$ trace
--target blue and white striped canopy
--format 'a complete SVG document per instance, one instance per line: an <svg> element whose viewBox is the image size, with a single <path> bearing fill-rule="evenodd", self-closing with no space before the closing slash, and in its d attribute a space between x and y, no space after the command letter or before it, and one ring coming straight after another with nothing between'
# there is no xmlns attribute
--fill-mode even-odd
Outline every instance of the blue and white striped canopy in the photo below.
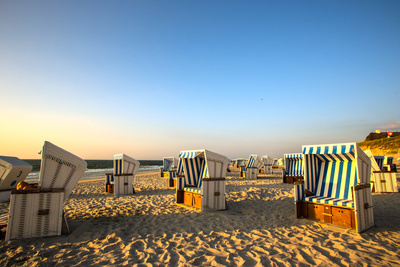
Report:
<svg viewBox="0 0 400 267"><path fill-rule="evenodd" d="M261 160L258 155L250 155L249 159L248 160L246 168L258 168L258 169L262 168L264 164Z"/></svg>
<svg viewBox="0 0 400 267"><path fill-rule="evenodd" d="M284 154L284 158L286 159L287 158L303 158L303 154L301 153L293 153L289 154Z"/></svg>
<svg viewBox="0 0 400 267"><path fill-rule="evenodd" d="M303 154L301 153L292 153L290 154L284 154L285 161L285 165L286 171L288 176L302 176L304 175L303 158Z"/></svg>
<svg viewBox="0 0 400 267"><path fill-rule="evenodd" d="M304 169L305 188L315 193L316 196L350 200L352 197L351 187L356 185L364 179L367 183L370 178L370 161L367 155L353 143L347 143L345 144L337 144L321 145L303 146L304 162ZM364 172L362 167L358 168L357 160L364 162L365 158L369 161L364 163L368 165Z"/></svg>
<svg viewBox="0 0 400 267"><path fill-rule="evenodd" d="M355 156L355 143L348 143L346 144L323 145L303 146L303 154L306 155L310 154L311 155L317 155L323 161L350 161L354 160Z"/></svg>
<svg viewBox="0 0 400 267"><path fill-rule="evenodd" d="M178 164L178 173L179 173L181 166L185 175L185 183L188 184L198 186L196 187L201 188L203 178L225 178L227 168L230 161L227 157L218 154L204 149L202 150L193 150L181 151L179 156L180 160Z"/></svg>

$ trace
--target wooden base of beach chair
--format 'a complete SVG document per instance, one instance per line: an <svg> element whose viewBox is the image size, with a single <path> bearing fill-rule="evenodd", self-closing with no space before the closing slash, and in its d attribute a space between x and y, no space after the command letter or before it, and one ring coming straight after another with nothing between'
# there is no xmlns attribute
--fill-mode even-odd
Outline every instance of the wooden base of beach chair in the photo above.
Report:
<svg viewBox="0 0 400 267"><path fill-rule="evenodd" d="M177 190L176 195L176 203L179 204L184 203L184 191L182 190Z"/></svg>
<svg viewBox="0 0 400 267"><path fill-rule="evenodd" d="M10 204L10 211L6 235L6 241L13 239L40 237L54 236L61 235L62 231L62 224L64 219L63 212L64 190L60 189L34 189L32 190L13 190L11 195Z"/></svg>
<svg viewBox="0 0 400 267"><path fill-rule="evenodd" d="M259 172L259 174L264 174L265 173L264 169L260 169Z"/></svg>
<svg viewBox="0 0 400 267"><path fill-rule="evenodd" d="M245 178L250 180L257 179L258 169L256 168L247 168L246 176Z"/></svg>
<svg viewBox="0 0 400 267"><path fill-rule="evenodd" d="M106 183L106 192L109 193L114 194L114 184L112 184L108 183L107 185Z"/></svg>
<svg viewBox="0 0 400 267"><path fill-rule="evenodd" d="M372 188L372 192L379 193L397 193L398 191L396 172L392 171L373 171L373 180L371 179Z"/></svg>
<svg viewBox="0 0 400 267"><path fill-rule="evenodd" d="M169 179L169 187L172 188L176 188L176 180L174 179Z"/></svg>
<svg viewBox="0 0 400 267"><path fill-rule="evenodd" d="M304 181L304 180L303 176L283 176L283 183L287 183L294 184L292 183L300 182Z"/></svg>
<svg viewBox="0 0 400 267"><path fill-rule="evenodd" d="M124 195L128 195L135 194L135 191L133 185L133 174L118 174L114 175L114 194L115 196Z"/></svg>
<svg viewBox="0 0 400 267"><path fill-rule="evenodd" d="M308 219L315 220L323 222L342 226L350 228L356 228L355 217L354 209L350 208L334 206L325 204L314 203L303 201L297 201L296 204L296 217L298 218L303 217Z"/></svg>
<svg viewBox="0 0 400 267"><path fill-rule="evenodd" d="M190 192L185 191L184 193L184 197L183 204L185 204L187 206L196 208L201 209L202 207L202 198L201 194Z"/></svg>

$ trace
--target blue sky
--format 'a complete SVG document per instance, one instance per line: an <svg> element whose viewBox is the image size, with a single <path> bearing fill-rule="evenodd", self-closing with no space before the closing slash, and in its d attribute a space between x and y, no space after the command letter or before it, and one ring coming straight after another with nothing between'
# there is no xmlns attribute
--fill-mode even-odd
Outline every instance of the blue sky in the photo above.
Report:
<svg viewBox="0 0 400 267"><path fill-rule="evenodd" d="M86 159L107 159L118 153L124 153L138 159L159 159L165 156L177 156L180 150L205 148L233 158L255 154L282 157L283 153L300 152L302 145L361 141L374 129L400 131L400 1L3 1L0 6L0 90L3 99L0 109L3 128L0 134L1 154L23 158L38 158L37 152L46 139Z"/></svg>

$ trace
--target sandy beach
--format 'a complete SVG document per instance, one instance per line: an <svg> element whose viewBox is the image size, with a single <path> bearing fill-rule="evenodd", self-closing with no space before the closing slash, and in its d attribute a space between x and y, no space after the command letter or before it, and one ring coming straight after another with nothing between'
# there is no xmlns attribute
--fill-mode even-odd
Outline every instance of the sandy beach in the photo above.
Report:
<svg viewBox="0 0 400 267"><path fill-rule="evenodd" d="M136 195L116 197L104 192L104 179L79 182L63 207L72 233L67 236L5 241L3 230L0 242L0 266L97 266L101 265L116 266L303 266L315 265L324 266L400 266L400 194L373 194L375 227L363 233L359 234L350 229L304 219L296 219L294 214L293 185L282 183L282 178L278 171L272 175L263 175L262 179L254 180L240 179L238 169L234 168L227 175L226 196L229 209L225 211L207 212L201 213L195 210L183 208L175 204L175 189L168 189L166 178L159 178L158 172L135 175L134 183ZM7 212L9 203L0 203L0 212Z"/></svg>

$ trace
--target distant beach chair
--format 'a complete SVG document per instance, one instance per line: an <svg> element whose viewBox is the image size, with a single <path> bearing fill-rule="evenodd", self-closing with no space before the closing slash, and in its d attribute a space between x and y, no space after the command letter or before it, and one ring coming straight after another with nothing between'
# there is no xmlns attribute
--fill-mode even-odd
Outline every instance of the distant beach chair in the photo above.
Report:
<svg viewBox="0 0 400 267"><path fill-rule="evenodd" d="M164 157L163 160L163 167L160 168L160 177L163 178L169 178L168 181L169 187L174 188L176 185L176 179L177 171L178 159L177 159L174 157Z"/></svg>
<svg viewBox="0 0 400 267"><path fill-rule="evenodd" d="M303 155L300 153L292 153L290 154L284 154L285 165L285 169L282 170L283 178L283 183L292 183L296 182L301 181L303 180L304 172L303 159Z"/></svg>
<svg viewBox="0 0 400 267"><path fill-rule="evenodd" d="M246 178L247 179L257 179L257 176L259 172L259 168L260 170L264 165L263 161L262 161L258 155L250 155L248 161L247 159L246 171L241 172L242 177Z"/></svg>
<svg viewBox="0 0 400 267"><path fill-rule="evenodd" d="M384 168L385 157L381 156L374 156L370 150L364 151L371 161L371 191L377 193L389 193L398 192L398 188L397 184L396 173L394 170L388 170L388 167ZM377 164L376 157L380 160L381 165Z"/></svg>
<svg viewBox="0 0 400 267"><path fill-rule="evenodd" d="M262 157L262 160L264 164L264 174L271 174L273 173L272 168L274 161L275 160L267 155L266 155Z"/></svg>
<svg viewBox="0 0 400 267"><path fill-rule="evenodd" d="M15 157L0 156L0 202L6 202L10 200L11 190L16 188L18 183L24 181L32 169L32 166L26 162L19 159Z"/></svg>
<svg viewBox="0 0 400 267"><path fill-rule="evenodd" d="M114 169L112 174L110 173L106 174L106 192L112 193L116 196L123 195L130 195L135 193L133 185L133 181L134 177L138 170L140 165L140 162L124 154L118 154L114 155L114 159L113 163Z"/></svg>
<svg viewBox="0 0 400 267"><path fill-rule="evenodd" d="M196 208L201 210L199 211L212 210L222 210L226 209L225 192L226 178L226 171L230 160L226 157L204 149L202 150L195 150L181 151L179 156L182 160L182 165L184 177L177 177L176 194L176 203L185 207Z"/></svg>
<svg viewBox="0 0 400 267"><path fill-rule="evenodd" d="M236 161L236 167L240 169L241 167L245 167L247 164L247 160L243 158L237 158Z"/></svg>
<svg viewBox="0 0 400 267"><path fill-rule="evenodd" d="M230 166L235 167L237 167L237 160L236 159L232 159L230 163Z"/></svg>
<svg viewBox="0 0 400 267"><path fill-rule="evenodd" d="M176 168L179 160L174 157L164 157L163 160L163 167L160 168L160 175L162 178L174 178L176 174ZM172 177L171 176L171 172L173 172L172 175Z"/></svg>
<svg viewBox="0 0 400 267"><path fill-rule="evenodd" d="M61 235L63 228L65 233L69 232L68 225L63 213L63 203L70 195L77 182L82 176L86 170L87 165L84 160L46 141L43 146L38 188L34 189L17 190L13 190L11 194L7 228L6 235L6 241L13 239L54 236Z"/></svg>
<svg viewBox="0 0 400 267"><path fill-rule="evenodd" d="M296 214L297 218L302 217L312 219L343 226L353 228L358 232L364 231L374 226L372 198L370 185L371 169L371 162L368 156L354 143L347 143L345 144L336 144L303 146L304 174L304 183L295 183L294 194L295 192Z"/></svg>

